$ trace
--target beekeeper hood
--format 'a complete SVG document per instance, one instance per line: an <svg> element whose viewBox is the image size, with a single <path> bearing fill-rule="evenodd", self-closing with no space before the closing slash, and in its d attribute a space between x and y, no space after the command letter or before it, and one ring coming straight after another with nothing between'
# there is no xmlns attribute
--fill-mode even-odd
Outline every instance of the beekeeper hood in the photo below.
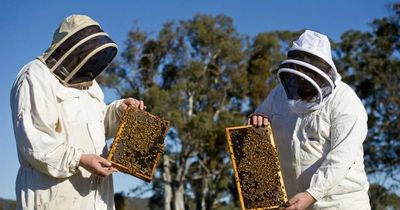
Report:
<svg viewBox="0 0 400 210"><path fill-rule="evenodd" d="M48 67L53 74L66 86L85 85L91 85L93 79L101 73L112 61L115 57L118 50L117 46L110 38L100 27L98 23L87 16L81 15L73 15L66 18L58 27L54 34L51 46L40 58Z"/></svg>
<svg viewBox="0 0 400 210"><path fill-rule="evenodd" d="M279 66L278 77L285 90L291 110L297 113L304 113L321 108L326 100L334 90L337 82L340 78L332 59L330 43L328 39L325 35L313 31L307 30L293 43L293 46L289 49L287 57Z"/></svg>

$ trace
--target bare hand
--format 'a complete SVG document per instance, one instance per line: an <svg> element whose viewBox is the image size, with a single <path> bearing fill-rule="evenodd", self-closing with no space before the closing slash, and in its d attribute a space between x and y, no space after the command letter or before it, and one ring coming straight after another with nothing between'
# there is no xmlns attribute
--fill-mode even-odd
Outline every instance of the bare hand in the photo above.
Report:
<svg viewBox="0 0 400 210"><path fill-rule="evenodd" d="M270 124L268 119L264 114L258 113L253 113L248 117L247 124L250 125L256 126L260 127L269 125Z"/></svg>
<svg viewBox="0 0 400 210"><path fill-rule="evenodd" d="M141 110L147 109L146 108L146 106L145 106L143 101L142 100L138 100L133 98L126 98L123 102L119 107L119 108L121 111L125 111L128 107L129 106L133 106L140 109Z"/></svg>
<svg viewBox="0 0 400 210"><path fill-rule="evenodd" d="M285 209L287 210L304 210L306 209L315 202L315 199L307 192L302 192L297 194L287 202L291 205Z"/></svg>
<svg viewBox="0 0 400 210"><path fill-rule="evenodd" d="M105 177L109 175L114 172L118 171L118 170L114 168L110 162L102 157L99 156L94 154L83 154L80 159L80 165L87 170L93 174L103 177Z"/></svg>

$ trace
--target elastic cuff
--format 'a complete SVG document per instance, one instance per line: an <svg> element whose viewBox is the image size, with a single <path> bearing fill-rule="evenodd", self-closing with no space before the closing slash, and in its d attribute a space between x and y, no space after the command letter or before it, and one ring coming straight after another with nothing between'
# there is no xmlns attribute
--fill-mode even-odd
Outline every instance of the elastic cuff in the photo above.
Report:
<svg viewBox="0 0 400 210"><path fill-rule="evenodd" d="M322 192L319 192L315 190L310 188L310 189L305 190L316 200L321 200L322 198L323 197L324 197Z"/></svg>
<svg viewBox="0 0 400 210"><path fill-rule="evenodd" d="M75 149L75 154L73 159L70 164L69 168L71 173L75 173L78 169L80 163L80 159L82 155L84 152L83 150L78 148L79 149Z"/></svg>

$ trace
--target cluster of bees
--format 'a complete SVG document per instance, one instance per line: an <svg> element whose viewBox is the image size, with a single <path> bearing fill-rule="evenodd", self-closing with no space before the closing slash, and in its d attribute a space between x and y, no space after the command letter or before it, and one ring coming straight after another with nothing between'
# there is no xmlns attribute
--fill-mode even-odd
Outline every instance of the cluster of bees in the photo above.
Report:
<svg viewBox="0 0 400 210"><path fill-rule="evenodd" d="M169 122L161 119L158 117L130 106L125 112L120 124L120 128L113 143L111 151L113 153L111 161L120 164L126 168L122 168L122 172L128 173L134 175L138 173L146 177L152 177L154 169L160 155L164 149L164 139L169 126Z"/></svg>
<svg viewBox="0 0 400 210"><path fill-rule="evenodd" d="M244 128L230 130L230 137L236 169L240 184L240 191L243 198L244 205L246 209L263 208L267 207L280 206L284 205L287 200L281 180L280 175L280 167L277 153L269 138L269 134L267 129L263 128L246 127Z"/></svg>

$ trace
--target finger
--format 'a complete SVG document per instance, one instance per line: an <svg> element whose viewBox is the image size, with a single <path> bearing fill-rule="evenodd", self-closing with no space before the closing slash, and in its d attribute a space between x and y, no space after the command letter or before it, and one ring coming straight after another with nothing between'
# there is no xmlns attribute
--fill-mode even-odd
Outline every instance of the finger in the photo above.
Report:
<svg viewBox="0 0 400 210"><path fill-rule="evenodd" d="M267 118L263 118L263 124L264 126L268 126L269 124L269 122Z"/></svg>
<svg viewBox="0 0 400 210"><path fill-rule="evenodd" d="M129 105L137 106L138 102L139 101L133 98L129 98L128 97L127 102Z"/></svg>
<svg viewBox="0 0 400 210"><path fill-rule="evenodd" d="M113 172L111 170L105 169L101 171L99 175L102 177L105 177L111 174Z"/></svg>
<svg viewBox="0 0 400 210"><path fill-rule="evenodd" d="M108 171L104 168L100 166L99 166L95 168L94 169L93 175L94 174L97 176L102 177L106 176L106 171Z"/></svg>
<svg viewBox="0 0 400 210"><path fill-rule="evenodd" d="M111 174L111 173L119 171L115 168L113 167L108 167L106 168L105 168L107 172L107 173Z"/></svg>
<svg viewBox="0 0 400 210"><path fill-rule="evenodd" d="M140 104L140 103L137 99L133 99L132 102L132 106L137 107L135 108L139 108Z"/></svg>
<svg viewBox="0 0 400 210"><path fill-rule="evenodd" d="M108 166L110 167L104 167L100 170L102 171L101 175L104 177L105 176L107 176L113 173L113 172L117 172L118 170L112 166Z"/></svg>
<svg viewBox="0 0 400 210"><path fill-rule="evenodd" d="M260 128L263 124L263 117L261 116L257 116L257 124Z"/></svg>
<svg viewBox="0 0 400 210"><path fill-rule="evenodd" d="M299 199L295 197L291 198L288 202L290 205L292 205L296 203Z"/></svg>
<svg viewBox="0 0 400 210"><path fill-rule="evenodd" d="M134 106L138 108L139 108L140 104L140 101L136 99L134 99Z"/></svg>
<svg viewBox="0 0 400 210"><path fill-rule="evenodd" d="M140 110L144 110L144 103L141 99L139 102L139 108Z"/></svg>
<svg viewBox="0 0 400 210"><path fill-rule="evenodd" d="M132 98L128 98L124 100L123 103L127 105L127 106L132 105L134 105L135 101L136 100Z"/></svg>
<svg viewBox="0 0 400 210"><path fill-rule="evenodd" d="M251 118L249 118L251 117L247 118L247 125L250 125L251 123Z"/></svg>
<svg viewBox="0 0 400 210"><path fill-rule="evenodd" d="M252 123L250 123L254 126L258 125L257 124L257 116L253 115L255 116L252 116Z"/></svg>
<svg viewBox="0 0 400 210"><path fill-rule="evenodd" d="M125 111L126 110L128 106L124 103L123 102L120 106L122 111Z"/></svg>
<svg viewBox="0 0 400 210"><path fill-rule="evenodd" d="M114 172L112 170L108 170L105 176L108 176L112 174Z"/></svg>
<svg viewBox="0 0 400 210"><path fill-rule="evenodd" d="M105 159L100 157L99 162L101 165L101 166L106 167L111 167L112 165L112 163Z"/></svg>

